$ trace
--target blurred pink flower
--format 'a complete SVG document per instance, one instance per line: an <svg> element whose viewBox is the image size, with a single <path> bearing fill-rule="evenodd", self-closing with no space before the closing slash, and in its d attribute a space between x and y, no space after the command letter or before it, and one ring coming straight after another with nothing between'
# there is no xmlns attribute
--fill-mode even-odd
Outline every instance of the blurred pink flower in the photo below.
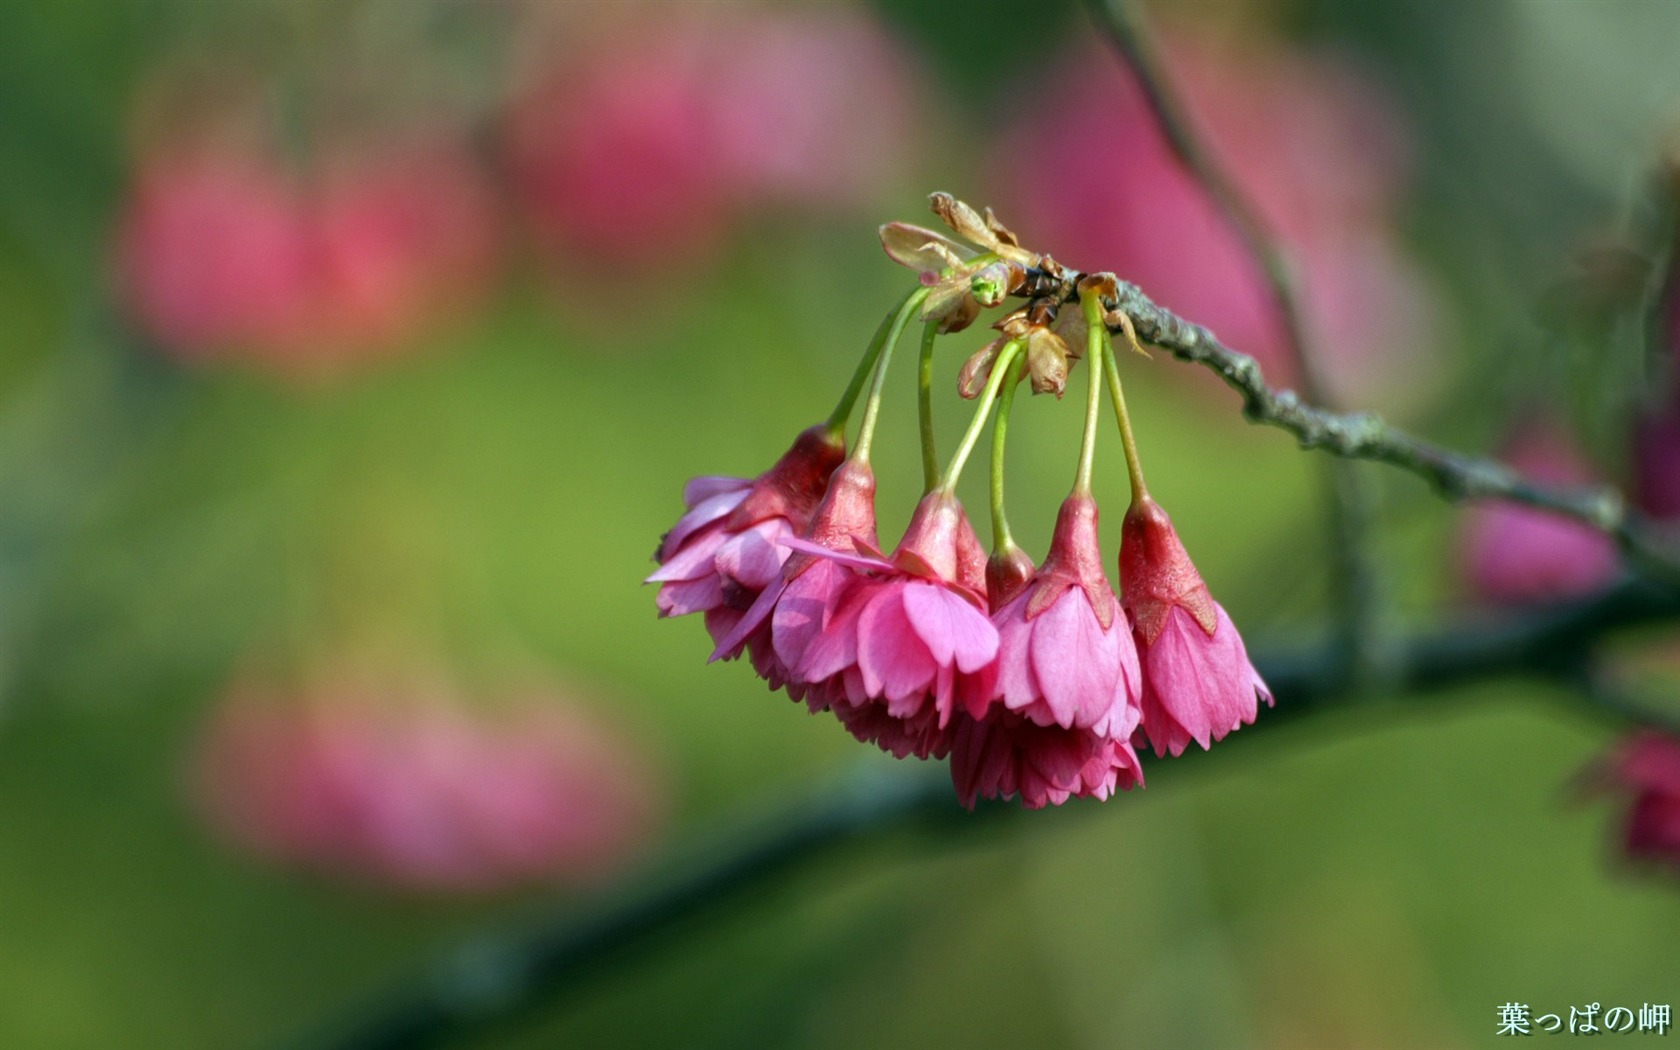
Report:
<svg viewBox="0 0 1680 1050"><path fill-rule="evenodd" d="M194 787L197 803L216 833L271 861L418 891L487 891L538 880L587 881L619 868L651 835L662 800L649 762L626 741L561 696L533 696L513 705L475 712L460 698L345 680L298 695L252 682L240 683L213 714L196 754Z"/></svg>
<svg viewBox="0 0 1680 1050"><path fill-rule="evenodd" d="M1618 566L1614 544L1607 536L1585 524L1510 502L1485 502L1472 507L1465 517L1461 546L1463 570L1472 587L1483 597L1501 603L1539 602L1587 593L1615 578ZM1537 481L1557 485L1584 485L1594 481L1593 471L1568 435L1548 423L1532 422L1516 430L1500 457L1517 471Z"/></svg>
<svg viewBox="0 0 1680 1050"><path fill-rule="evenodd" d="M499 228L488 185L468 152L444 136L432 136L347 155L328 156L308 181L290 177L272 157L249 147L212 144L155 147L139 160L133 189L119 225L115 251L121 293L134 319L166 352L184 360L243 360L285 372L317 372L404 349L429 326L453 316L484 294L496 264Z"/></svg>
<svg viewBox="0 0 1680 1050"><path fill-rule="evenodd" d="M863 6L723 5L699 7L633 6L617 27L576 39L522 90L506 122L507 148L516 187L551 250L593 261L639 265L691 261L716 246L730 221L745 207L784 200L811 209L869 201L908 156L918 92L908 55Z"/></svg>
<svg viewBox="0 0 1680 1050"><path fill-rule="evenodd" d="M1166 34L1163 58L1196 127L1220 162L1295 258L1308 324L1328 358L1330 381L1342 392L1366 393L1384 379L1409 379L1417 360L1404 352L1420 347L1433 310L1420 276L1399 250L1389 223L1390 209L1404 180L1406 137L1396 113L1352 66L1247 40L1240 48L1198 36L1187 26ZM1004 135L998 149L1002 199L1027 239L1080 269L1114 270L1171 309L1212 329L1227 345L1257 358L1274 384L1296 383L1279 321L1255 267L1204 192L1185 174L1157 131L1141 93L1111 55L1086 44L1064 59L1047 81L1036 80L1033 96L1058 99L1054 110L1025 113Z"/></svg>
<svg viewBox="0 0 1680 1050"><path fill-rule="evenodd" d="M1648 414L1636 422L1633 442L1634 496L1639 507L1654 518L1669 520L1680 518L1680 411L1671 408L1664 412Z"/></svg>
<svg viewBox="0 0 1680 1050"><path fill-rule="evenodd" d="M240 347L263 342L288 342L299 337L311 297L310 238L307 219L295 186L279 169L258 155L202 148L157 150L141 160L117 236L116 255L122 294L137 322L169 352L190 359L230 356Z"/></svg>
<svg viewBox="0 0 1680 1050"><path fill-rule="evenodd" d="M1628 857L1655 863L1680 872L1680 739L1648 730L1624 739L1590 776L1596 788L1632 797L1622 835L1622 846Z"/></svg>

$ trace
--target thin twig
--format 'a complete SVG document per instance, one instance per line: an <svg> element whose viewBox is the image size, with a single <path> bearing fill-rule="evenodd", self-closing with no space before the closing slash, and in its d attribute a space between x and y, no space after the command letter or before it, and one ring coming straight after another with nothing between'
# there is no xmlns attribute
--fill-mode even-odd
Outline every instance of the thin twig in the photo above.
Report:
<svg viewBox="0 0 1680 1050"><path fill-rule="evenodd" d="M1130 282L1117 281L1118 295L1103 300L1106 308L1130 317L1138 337L1183 361L1211 369L1242 396L1245 419L1289 431L1305 449L1319 449L1341 457L1389 463L1423 478L1447 499L1503 499L1574 519L1613 536L1637 566L1666 583L1680 586L1680 558L1673 537L1629 509L1619 490L1609 486L1551 486L1529 479L1497 461L1467 455L1423 440L1369 412L1337 413L1309 404L1293 391L1269 388L1255 359L1224 346L1208 329L1180 317L1156 303ZM1074 302L1082 272L1059 266L1052 272L1034 268L1015 294L1031 298L1050 296L1064 302ZM1107 325L1115 335L1124 334L1117 317Z"/></svg>
<svg viewBox="0 0 1680 1050"><path fill-rule="evenodd" d="M1094 21L1132 73L1157 126L1172 152L1213 204L1263 278L1307 401L1330 408L1336 407L1322 370L1321 358L1301 307L1290 258L1231 177L1204 146L1160 62L1139 10L1131 0L1087 0ZM1334 458L1326 464L1326 508L1331 545L1331 584L1338 615L1336 621L1349 670L1357 682L1380 676L1381 585L1370 547L1372 496L1368 479L1353 462Z"/></svg>

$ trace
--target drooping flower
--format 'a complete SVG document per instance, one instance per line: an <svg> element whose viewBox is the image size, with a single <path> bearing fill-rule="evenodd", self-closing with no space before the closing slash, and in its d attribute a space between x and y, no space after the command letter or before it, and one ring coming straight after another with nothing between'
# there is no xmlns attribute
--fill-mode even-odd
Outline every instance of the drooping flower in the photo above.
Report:
<svg viewBox="0 0 1680 1050"><path fill-rule="evenodd" d="M1123 605L1131 617L1142 665L1141 725L1158 756L1179 755L1192 740L1204 748L1257 718L1259 700L1272 704L1270 692L1249 660L1242 639L1223 608L1215 602L1184 549L1165 511L1147 495L1138 495L1125 516L1120 561Z"/></svg>
<svg viewBox="0 0 1680 1050"><path fill-rule="evenodd" d="M1600 790L1627 794L1631 799L1622 834L1622 848L1630 858L1646 861L1680 872L1680 739L1648 730L1624 740L1594 770L1591 779Z"/></svg>
<svg viewBox="0 0 1680 1050"><path fill-rule="evenodd" d="M848 568L834 561L798 549L792 537L784 536L779 542L783 564L773 577L718 641L711 660L733 659L748 651L756 671L774 690L790 682L790 672L780 653L788 650L795 636L804 637L828 623L851 581ZM842 555L878 553L874 505L875 479L867 462L849 458L832 473L825 491L802 536L813 550ZM784 640L779 647L774 641L772 616L781 610ZM795 691L794 699L805 698L803 692ZM813 699L813 710L823 706Z"/></svg>
<svg viewBox="0 0 1680 1050"><path fill-rule="evenodd" d="M592 881L620 867L646 841L658 818L660 794L649 764L628 741L561 695L535 695L477 712L448 689L337 677L301 691L270 683L242 681L214 713L196 752L193 785L198 806L218 834L265 859L309 870L416 891L489 891L540 880Z"/></svg>
<svg viewBox="0 0 1680 1050"><path fill-rule="evenodd" d="M983 611L985 556L958 502L946 492L934 491L923 498L891 559L864 553L847 554L809 541L791 541L796 550L831 564L819 601L800 602L792 584L779 602L771 625L777 656L789 674L790 692L800 691L814 707L830 707L853 734L901 757L944 754L945 735L962 678L982 672L997 656L997 632Z"/></svg>
<svg viewBox="0 0 1680 1050"><path fill-rule="evenodd" d="M970 715L981 719L994 704L1043 726L1095 729L1126 741L1136 724L1142 675L1132 631L1106 577L1097 536L1098 509L1090 494L1074 494L1063 503L1047 558L1023 590L991 616L999 635L998 659L973 681L974 690L964 695Z"/></svg>
<svg viewBox="0 0 1680 1050"><path fill-rule="evenodd" d="M1117 786L1125 789L1142 782L1138 760L1130 742L1140 718L1141 671L1130 625L1107 580L1097 539L1098 508L1089 494L1075 493L1063 503L1049 552L1042 566L991 614L1000 638L996 660L962 682L962 716L952 735L952 773L959 795L971 808L976 798L1018 795L1029 808L1061 803L1074 796L1107 797Z"/></svg>
<svg viewBox="0 0 1680 1050"><path fill-rule="evenodd" d="M686 512L662 539L654 558L661 567L644 581L661 584L657 602L661 617L704 612L708 630L716 642L729 634L765 588L778 579L788 553L783 541L805 529L829 487L829 479L844 456L843 442L822 425L805 430L775 465L755 479L709 476L692 479L684 488Z"/></svg>
<svg viewBox="0 0 1680 1050"><path fill-rule="evenodd" d="M1492 601L1517 604L1586 594L1614 579L1618 564L1614 544L1607 536L1585 524L1514 503L1490 502L1473 507L1466 517L1462 545L1464 572L1477 592ZM1545 484L1580 485L1591 482L1593 472L1567 435L1546 423L1532 422L1518 430L1502 454L1506 462L1526 476Z"/></svg>
<svg viewBox="0 0 1680 1050"><path fill-rule="evenodd" d="M1143 780L1137 756L1125 736L1096 732L1090 729L1040 725L1014 712L992 710L979 720L959 711L949 727L951 771L954 785L962 803L972 809L979 798L1006 798L1018 795L1027 809L1062 804L1073 796L1105 799L1117 789L1128 790Z"/></svg>

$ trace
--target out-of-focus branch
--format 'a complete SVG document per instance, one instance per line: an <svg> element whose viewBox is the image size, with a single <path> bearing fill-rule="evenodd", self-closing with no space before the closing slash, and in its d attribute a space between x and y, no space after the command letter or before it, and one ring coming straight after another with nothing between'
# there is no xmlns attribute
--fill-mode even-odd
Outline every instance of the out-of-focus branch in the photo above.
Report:
<svg viewBox="0 0 1680 1050"><path fill-rule="evenodd" d="M385 1000L341 1023L289 1042L289 1046L338 1050L404 1050L442 1045L453 1038L515 1020L583 980L633 947L789 875L807 862L845 844L925 821L953 833L966 833L1017 810L1010 804L988 805L972 816L960 809L943 767L917 765L884 772L876 766L820 786L813 794L729 834L701 839L710 852L702 859L662 861L631 889L579 906L554 917L486 933L456 948L400 984ZM1533 675L1580 685L1579 671L1600 638L1627 627L1680 620L1680 593L1631 578L1582 600L1515 616L1456 624L1414 636L1399 647L1395 669L1412 702L1441 697L1443 688L1512 675ZM1286 651L1257 651L1255 662L1276 697L1276 709L1265 713L1258 725L1222 741L1221 750L1339 705L1348 686L1333 643ZM1206 761L1198 752L1175 760L1147 764L1152 782L1159 774ZM1605 702L1605 713L1626 718L1628 713Z"/></svg>
<svg viewBox="0 0 1680 1050"><path fill-rule="evenodd" d="M1301 308L1293 268L1286 253L1239 188L1206 148L1180 103L1169 76L1161 66L1139 10L1131 0L1087 0L1094 21L1132 73L1159 130L1183 167L1215 206L1263 278L1308 402L1334 408L1315 343ZM1326 504L1332 553L1331 578L1337 612L1336 626L1349 669L1357 682L1379 675L1380 585L1369 542L1372 498L1369 481L1352 462L1336 458L1326 464Z"/></svg>
<svg viewBox="0 0 1680 1050"><path fill-rule="evenodd" d="M735 902L846 843L921 822L967 823L974 818L958 805L945 769L926 765L886 770L873 762L769 813L738 821L696 841L697 856L663 858L627 888L555 915L484 933L465 942L402 981L377 1004L285 1043L287 1047L341 1050L403 1050L444 1045L461 1036L512 1022L641 944L678 924ZM985 806L986 818L1011 814L1013 807Z"/></svg>

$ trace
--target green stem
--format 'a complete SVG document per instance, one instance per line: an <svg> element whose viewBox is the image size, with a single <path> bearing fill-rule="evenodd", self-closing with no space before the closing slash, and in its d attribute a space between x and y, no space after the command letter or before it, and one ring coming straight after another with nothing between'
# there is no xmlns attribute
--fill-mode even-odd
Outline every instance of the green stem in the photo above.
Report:
<svg viewBox="0 0 1680 1050"><path fill-rule="evenodd" d="M1024 363L1018 358L1012 365L1000 393L996 419L993 430L990 495L994 550L1001 551L1015 546L1004 509L1004 473L1005 449L1008 422Z"/></svg>
<svg viewBox="0 0 1680 1050"><path fill-rule="evenodd" d="M1134 501L1147 498L1148 494L1125 401L1115 354L1100 313L1100 305L1092 299L1085 301L1085 313L1091 328L1093 345L1100 344L1100 354L1107 377L1109 392L1115 411Z"/></svg>
<svg viewBox="0 0 1680 1050"><path fill-rule="evenodd" d="M912 313L916 311L929 292L927 288L917 288L905 299L892 319L890 330L878 351L879 358L860 426L858 438L852 458L861 463L867 463L880 405L884 380L893 350Z"/></svg>
<svg viewBox="0 0 1680 1050"><path fill-rule="evenodd" d="M987 384L980 398L980 403L972 421L948 467L943 479L938 487L947 493L953 492L967 459L972 451L989 415L999 389L1023 346L1017 339L1006 344L995 359Z"/></svg>
<svg viewBox="0 0 1680 1050"><path fill-rule="evenodd" d="M1100 375L1107 352L1107 333L1099 317L1098 324L1088 326L1086 363L1090 374L1086 414L1074 489L1075 494L1090 495L1091 481L1098 422L1100 412L1102 383ZM1085 311L1088 321L1092 312L1088 307Z"/></svg>
<svg viewBox="0 0 1680 1050"><path fill-rule="evenodd" d="M939 326L937 321L927 323L924 330L918 373L918 405L925 492L934 490L939 477L935 441L931 395L933 372L933 354Z"/></svg>
<svg viewBox="0 0 1680 1050"><path fill-rule="evenodd" d="M828 419L826 426L831 435L837 435L844 430L856 401L881 352L888 335L897 319L912 300L918 301L926 296L928 290L918 286L909 293L901 303L884 316L838 403Z"/></svg>

